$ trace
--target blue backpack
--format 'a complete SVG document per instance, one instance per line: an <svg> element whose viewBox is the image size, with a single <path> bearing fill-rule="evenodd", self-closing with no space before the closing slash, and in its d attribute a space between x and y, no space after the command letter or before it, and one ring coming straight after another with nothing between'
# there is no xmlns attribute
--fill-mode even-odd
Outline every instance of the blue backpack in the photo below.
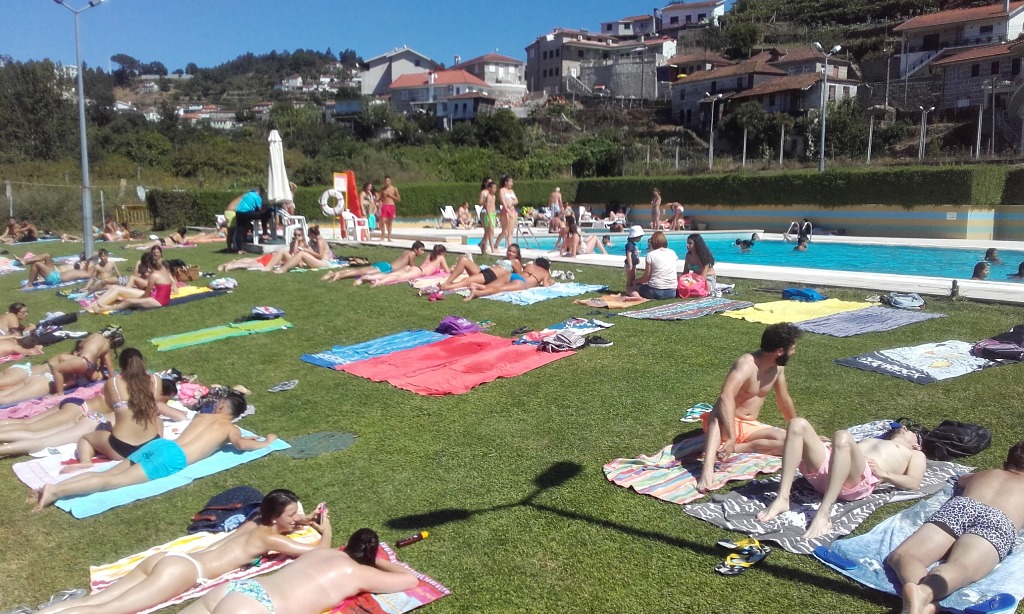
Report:
<svg viewBox="0 0 1024 614"><path fill-rule="evenodd" d="M286 314L283 310L269 306L258 306L252 308L249 320L269 320L282 317Z"/></svg>
<svg viewBox="0 0 1024 614"><path fill-rule="evenodd" d="M925 308L925 301L919 294L913 293L904 293L894 292L887 295L883 295L880 300L884 304L896 308L912 310L920 310Z"/></svg>
<svg viewBox="0 0 1024 614"><path fill-rule="evenodd" d="M803 302L815 302L827 299L827 297L810 288L789 288L782 291L782 299L793 300Z"/></svg>
<svg viewBox="0 0 1024 614"><path fill-rule="evenodd" d="M250 486L237 486L212 497L200 511L192 517L188 530L189 534L206 531L215 533L233 530L258 513L264 494L258 490Z"/></svg>

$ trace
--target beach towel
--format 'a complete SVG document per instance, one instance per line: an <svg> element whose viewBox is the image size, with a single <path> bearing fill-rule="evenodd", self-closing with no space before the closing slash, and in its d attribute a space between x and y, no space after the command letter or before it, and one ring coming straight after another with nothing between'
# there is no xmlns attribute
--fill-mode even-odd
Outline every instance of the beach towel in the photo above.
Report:
<svg viewBox="0 0 1024 614"><path fill-rule="evenodd" d="M57 500L56 506L71 513L75 518L86 518L135 501L155 496L187 484L194 480L231 468L267 455L274 451L288 448L289 444L279 439L268 446L259 450L237 451L228 444L209 457L201 460L170 476L109 491L78 496ZM48 483L56 483L76 474L60 474L63 456L51 456L15 464L13 468L18 478L32 489L38 489ZM106 470L117 464L110 462L102 465L98 470ZM251 432L242 429L242 436L253 436ZM165 426L165 438L168 433Z"/></svg>
<svg viewBox="0 0 1024 614"><path fill-rule="evenodd" d="M827 549L859 564L853 569L841 569L833 564L819 558L824 563L844 575L864 585L892 595L901 595L902 586L895 574L884 562L885 558L901 543L915 531L953 495L953 483L946 483L937 494L883 521L863 535L837 540ZM1013 551L993 570L981 580L955 592L940 602L941 611L963 612L968 607L983 602L1000 593L1012 594L1018 602L1024 598L1024 582L1020 582L1024 574L1024 533L1018 533ZM1015 611L1015 607L1004 611L1009 612Z"/></svg>
<svg viewBox="0 0 1024 614"><path fill-rule="evenodd" d="M12 261L5 259L1 259L7 262L0 262L0 276L5 275L11 273L19 272L23 272L27 269L16 265Z"/></svg>
<svg viewBox="0 0 1024 614"><path fill-rule="evenodd" d="M714 496L709 502L688 505L684 512L722 528L742 532L763 541L772 540L788 551L803 554L811 554L816 546L828 545L838 538L853 531L873 512L887 503L918 498L939 492L948 480L970 473L971 468L950 462L928 461L927 469L920 489L915 491L901 490L890 484L879 485L873 493L862 499L849 502L838 501L830 510L833 529L825 535L809 540L802 537L814 514L820 511L821 496L803 479L795 480L792 490L790 511L782 514L770 522L756 521L756 515L770 504L777 494L779 477L750 483L732 491Z"/></svg>
<svg viewBox="0 0 1024 614"><path fill-rule="evenodd" d="M652 456L641 455L635 459L617 458L606 464L603 469L607 479L616 484L662 500L682 505L706 496L696 490L697 479L703 466L704 435L684 438L667 446ZM751 479L759 473L771 473L781 470L781 458L760 454L747 453L733 455L724 461L716 463L712 488L718 489L731 481Z"/></svg>
<svg viewBox="0 0 1024 614"><path fill-rule="evenodd" d="M835 359L836 364L873 372L887 374L921 384L931 383L960 376L1002 363L972 356L970 352L973 344L955 340L865 353L857 357Z"/></svg>
<svg viewBox="0 0 1024 614"><path fill-rule="evenodd" d="M200 300L222 296L230 292L223 290L213 290L209 288L196 287L192 286L186 286L179 289L179 293L176 297L171 299L168 304L163 308L175 306ZM125 315L140 311L146 311L152 309L121 309L118 310L106 312L107 315ZM194 290L184 290L187 288L194 288ZM185 291L184 295L181 291Z"/></svg>
<svg viewBox="0 0 1024 614"><path fill-rule="evenodd" d="M9 362L21 360L25 356L21 354L10 354L5 356L0 357L0 363L4 363Z"/></svg>
<svg viewBox="0 0 1024 614"><path fill-rule="evenodd" d="M929 313L891 308L877 305L862 309L834 314L801 322L796 325L804 331L838 337L847 337L866 333L887 331L910 324L936 318L945 317L945 314Z"/></svg>
<svg viewBox="0 0 1024 614"><path fill-rule="evenodd" d="M667 304L636 311L623 312L618 315L636 319L673 320L685 320L698 318L706 315L734 310L750 308L754 303L714 297L708 297L697 299Z"/></svg>
<svg viewBox="0 0 1024 614"><path fill-rule="evenodd" d="M838 299L827 299L827 300L809 303L786 300L760 303L746 309L727 312L722 314L728 317L764 324L772 324L785 322L796 323L838 313L853 311L870 307L871 303L843 301Z"/></svg>
<svg viewBox="0 0 1024 614"><path fill-rule="evenodd" d="M504 292L482 298L498 301L511 303L515 305L524 306L551 299L574 296L606 289L606 285L591 285L573 282L569 283L556 283L551 286L531 288L527 290Z"/></svg>
<svg viewBox="0 0 1024 614"><path fill-rule="evenodd" d="M409 611L449 594L449 590L432 578L420 573L398 560L393 550L382 541L377 555L412 571L421 582L407 592L387 595L360 595L347 600L328 612L332 614L351 613L396 613ZM146 558L162 552L193 553L210 547L230 534L202 532L184 536L167 543L121 559L113 563L90 567L90 590L94 592L105 588L127 574ZM261 556L258 565L251 565L228 573L192 588L178 596L147 610L143 610L138 614L145 614L200 597L217 587L232 581L255 577L277 570L291 563L295 559L279 554ZM310 527L305 527L287 536L301 543L314 543L320 535Z"/></svg>
<svg viewBox="0 0 1024 614"><path fill-rule="evenodd" d="M433 396L464 393L481 384L503 377L514 377L554 361L570 356L575 352L552 353L540 352L532 345L514 345L512 340L479 333L445 338L438 342L347 365L338 365L336 369L377 382L386 381L394 386L422 395Z"/></svg>
<svg viewBox="0 0 1024 614"><path fill-rule="evenodd" d="M104 382L96 382L86 386L72 387L67 388L64 395L56 396L48 396L36 399L29 399L6 407L0 406L0 419L16 419L29 418L58 405L69 396L73 396L86 400L102 394Z"/></svg>
<svg viewBox="0 0 1024 614"><path fill-rule="evenodd" d="M570 318L562 322L551 325L540 331L532 331L522 335L514 342L517 344L527 343L539 345L544 338L555 334L569 330L582 337L615 325L591 318Z"/></svg>
<svg viewBox="0 0 1024 614"><path fill-rule="evenodd" d="M208 343L226 338L251 335L291 328L293 324L281 318L269 320L258 320L241 323L235 323L151 339L150 342L157 346L157 351L165 351Z"/></svg>
<svg viewBox="0 0 1024 614"><path fill-rule="evenodd" d="M29 292L45 290L49 290L85 283L88 279L79 279L77 280L72 280L55 284L38 283L36 284L26 284L21 289L22 292Z"/></svg>
<svg viewBox="0 0 1024 614"><path fill-rule="evenodd" d="M446 279L448 274L442 272L435 276L418 278L411 281L409 283L411 287L417 290L424 290L428 288L433 288L440 292L438 285ZM463 272L453 280L453 283L459 282L464 280L469 276Z"/></svg>
<svg viewBox="0 0 1024 614"><path fill-rule="evenodd" d="M638 297L625 297L620 294L612 294L602 296L598 298L574 300L574 303L596 308L621 309L638 305L649 301L649 299Z"/></svg>
<svg viewBox="0 0 1024 614"><path fill-rule="evenodd" d="M425 330L407 330L383 337L348 346L338 345L316 354L305 354L300 357L302 361L319 366L332 369L339 365L344 365L390 354L396 352L434 343L446 338L447 335Z"/></svg>

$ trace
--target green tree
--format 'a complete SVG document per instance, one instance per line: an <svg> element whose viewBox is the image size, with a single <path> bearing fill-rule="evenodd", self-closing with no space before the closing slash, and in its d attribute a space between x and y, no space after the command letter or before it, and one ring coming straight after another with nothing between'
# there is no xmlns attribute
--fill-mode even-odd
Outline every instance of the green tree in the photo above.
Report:
<svg viewBox="0 0 1024 614"><path fill-rule="evenodd" d="M74 98L64 95L72 85L57 79L54 65L50 61L21 63L13 62L0 67L0 158L13 161L22 160L56 160L76 154L79 134L74 107Z"/></svg>
<svg viewBox="0 0 1024 614"><path fill-rule="evenodd" d="M719 125L720 132L730 143L732 147L738 151L743 145L744 138L746 138L748 151L756 151L764 144L766 136L765 130L769 122L769 117L759 102L749 101L738 106L725 117Z"/></svg>
<svg viewBox="0 0 1024 614"><path fill-rule="evenodd" d="M508 109L501 109L492 112L478 115L474 121L474 128L479 146L495 149L512 158L518 158L526 155L526 133L522 124L516 116Z"/></svg>
<svg viewBox="0 0 1024 614"><path fill-rule="evenodd" d="M569 147L572 160L571 166L574 176L579 177L610 176L617 175L622 166L623 160L623 149L621 145L606 137L600 136L585 136L574 141Z"/></svg>
<svg viewBox="0 0 1024 614"><path fill-rule="evenodd" d="M728 52L734 55L741 56L749 56L756 45L762 42L761 34L759 26L755 23L751 22L742 22L730 21L724 29L724 35Z"/></svg>
<svg viewBox="0 0 1024 614"><path fill-rule="evenodd" d="M113 122L97 133L97 144L103 152L119 155L144 168L166 168L172 153L172 145L169 139L158 132L139 114L122 114Z"/></svg>

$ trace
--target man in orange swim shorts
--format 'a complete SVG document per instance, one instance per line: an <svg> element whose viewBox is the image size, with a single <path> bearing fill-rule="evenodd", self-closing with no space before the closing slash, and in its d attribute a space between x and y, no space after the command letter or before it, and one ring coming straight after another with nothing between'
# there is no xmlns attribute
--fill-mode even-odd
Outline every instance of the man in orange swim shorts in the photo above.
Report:
<svg viewBox="0 0 1024 614"><path fill-rule="evenodd" d="M696 487L702 492L710 491L716 460L724 460L734 453L754 452L781 456L786 430L759 422L759 415L768 394L774 389L777 407L787 423L796 416L796 410L788 391L784 371L789 358L795 353L795 345L802 332L789 322L769 325L762 334L760 348L737 359L727 376L718 400L712 411L702 416L706 437L704 466Z"/></svg>

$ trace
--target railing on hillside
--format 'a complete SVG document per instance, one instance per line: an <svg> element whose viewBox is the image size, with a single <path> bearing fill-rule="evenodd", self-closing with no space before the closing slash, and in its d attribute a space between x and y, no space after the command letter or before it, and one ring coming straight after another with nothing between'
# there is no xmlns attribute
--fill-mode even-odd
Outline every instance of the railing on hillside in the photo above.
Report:
<svg viewBox="0 0 1024 614"><path fill-rule="evenodd" d="M594 92L575 76L568 75L564 77L566 94L575 94L579 96L592 96Z"/></svg>
<svg viewBox="0 0 1024 614"><path fill-rule="evenodd" d="M908 65L905 70L901 65L900 79L909 77L922 68L943 51L942 49L939 50L933 50L918 58L912 63Z"/></svg>
<svg viewBox="0 0 1024 614"><path fill-rule="evenodd" d="M996 112L996 121L997 129L1003 140L1003 150L1014 149L1021 152L1021 141L1022 137L1021 130L1021 122L1015 121L1004 112Z"/></svg>

